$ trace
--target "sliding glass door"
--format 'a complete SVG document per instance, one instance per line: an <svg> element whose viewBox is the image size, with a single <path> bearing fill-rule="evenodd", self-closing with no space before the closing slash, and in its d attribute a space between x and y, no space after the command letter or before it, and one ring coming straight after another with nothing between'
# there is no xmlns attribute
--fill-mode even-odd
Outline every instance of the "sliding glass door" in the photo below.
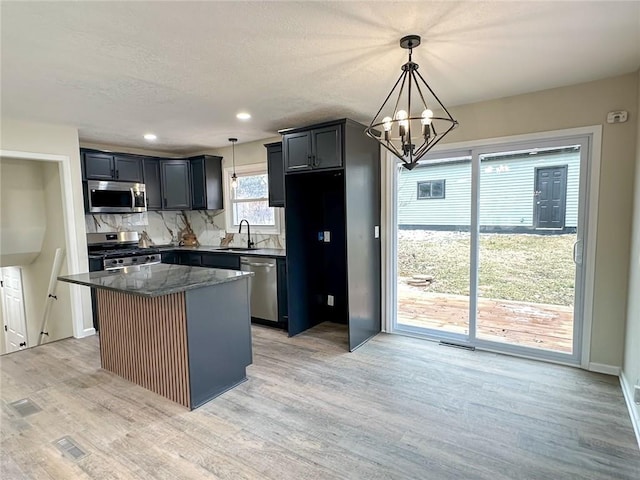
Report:
<svg viewBox="0 0 640 480"><path fill-rule="evenodd" d="M443 156L434 156L411 171L398 166L397 173L398 228L397 233L397 266L398 324L404 330L417 333L428 332L448 338L465 341L469 334L469 286L471 241L470 232L472 187L471 158L469 152L453 152Z"/></svg>
<svg viewBox="0 0 640 480"><path fill-rule="evenodd" d="M580 351L583 274L582 258L585 245L586 195L589 137L577 137L522 144L507 144L432 155L411 172L400 168L395 172L396 198L397 303L396 330L466 345L560 360L577 361Z"/></svg>

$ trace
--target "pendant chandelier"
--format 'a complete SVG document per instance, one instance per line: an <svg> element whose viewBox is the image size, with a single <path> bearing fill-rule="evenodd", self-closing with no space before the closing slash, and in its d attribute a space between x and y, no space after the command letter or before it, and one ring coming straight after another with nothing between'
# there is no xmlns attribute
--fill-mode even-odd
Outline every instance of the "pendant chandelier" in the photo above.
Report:
<svg viewBox="0 0 640 480"><path fill-rule="evenodd" d="M405 168L412 170L421 158L458 124L451 115L418 71L419 66L412 61L412 49L420 44L421 38L417 35L407 35L400 40L400 47L409 50L408 62L401 66L402 73L389 94L366 130L367 135L373 138L402 161ZM424 95L435 101L429 107ZM442 111L442 116L434 116L434 109L438 112Z"/></svg>
<svg viewBox="0 0 640 480"><path fill-rule="evenodd" d="M228 140L233 143L232 144L232 159L233 171L231 179L231 185L232 189L236 190L238 184L237 177L235 169L235 143L239 140L236 138L229 138Z"/></svg>

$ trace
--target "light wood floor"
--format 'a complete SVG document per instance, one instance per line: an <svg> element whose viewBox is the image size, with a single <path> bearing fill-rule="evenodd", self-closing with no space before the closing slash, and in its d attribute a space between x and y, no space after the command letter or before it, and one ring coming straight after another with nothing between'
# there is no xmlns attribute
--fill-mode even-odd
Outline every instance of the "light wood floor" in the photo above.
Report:
<svg viewBox="0 0 640 480"><path fill-rule="evenodd" d="M493 354L455 349L408 337L381 334L353 353L346 352L346 330L326 323L291 340L280 331L254 326L254 364L249 369L249 380L193 412L100 369L97 337L66 340L0 357L2 410L0 434L2 479L328 479L551 479L640 479L640 455L617 379L571 368ZM63 457L51 443L68 434L89 454L76 462ZM7 403L27 397L44 409L21 419Z"/></svg>

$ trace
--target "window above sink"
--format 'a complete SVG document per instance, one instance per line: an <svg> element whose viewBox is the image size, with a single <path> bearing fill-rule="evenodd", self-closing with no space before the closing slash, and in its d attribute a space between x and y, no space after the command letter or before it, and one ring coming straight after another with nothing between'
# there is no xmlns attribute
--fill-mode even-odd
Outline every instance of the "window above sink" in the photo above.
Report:
<svg viewBox="0 0 640 480"><path fill-rule="evenodd" d="M237 166L235 170L237 178L237 186L235 190L231 187L231 177L234 170L230 167L224 168L224 177L225 203L228 207L225 211L226 228L227 232L236 234L241 220L246 219L251 224L251 233L270 234L282 234L282 209L268 206L268 177L266 164L253 164L249 165ZM240 251L240 249L230 248L226 250L234 249Z"/></svg>

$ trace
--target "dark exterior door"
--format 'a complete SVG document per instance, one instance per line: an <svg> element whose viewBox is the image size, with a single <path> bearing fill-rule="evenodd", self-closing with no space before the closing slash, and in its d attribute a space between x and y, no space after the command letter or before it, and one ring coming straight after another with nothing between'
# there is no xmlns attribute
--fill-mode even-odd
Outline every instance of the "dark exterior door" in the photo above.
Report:
<svg viewBox="0 0 640 480"><path fill-rule="evenodd" d="M565 225L566 207L567 179L567 166L561 166L536 168L535 173L536 177L534 197L535 201L534 209L535 215L535 228L544 229L563 229Z"/></svg>

